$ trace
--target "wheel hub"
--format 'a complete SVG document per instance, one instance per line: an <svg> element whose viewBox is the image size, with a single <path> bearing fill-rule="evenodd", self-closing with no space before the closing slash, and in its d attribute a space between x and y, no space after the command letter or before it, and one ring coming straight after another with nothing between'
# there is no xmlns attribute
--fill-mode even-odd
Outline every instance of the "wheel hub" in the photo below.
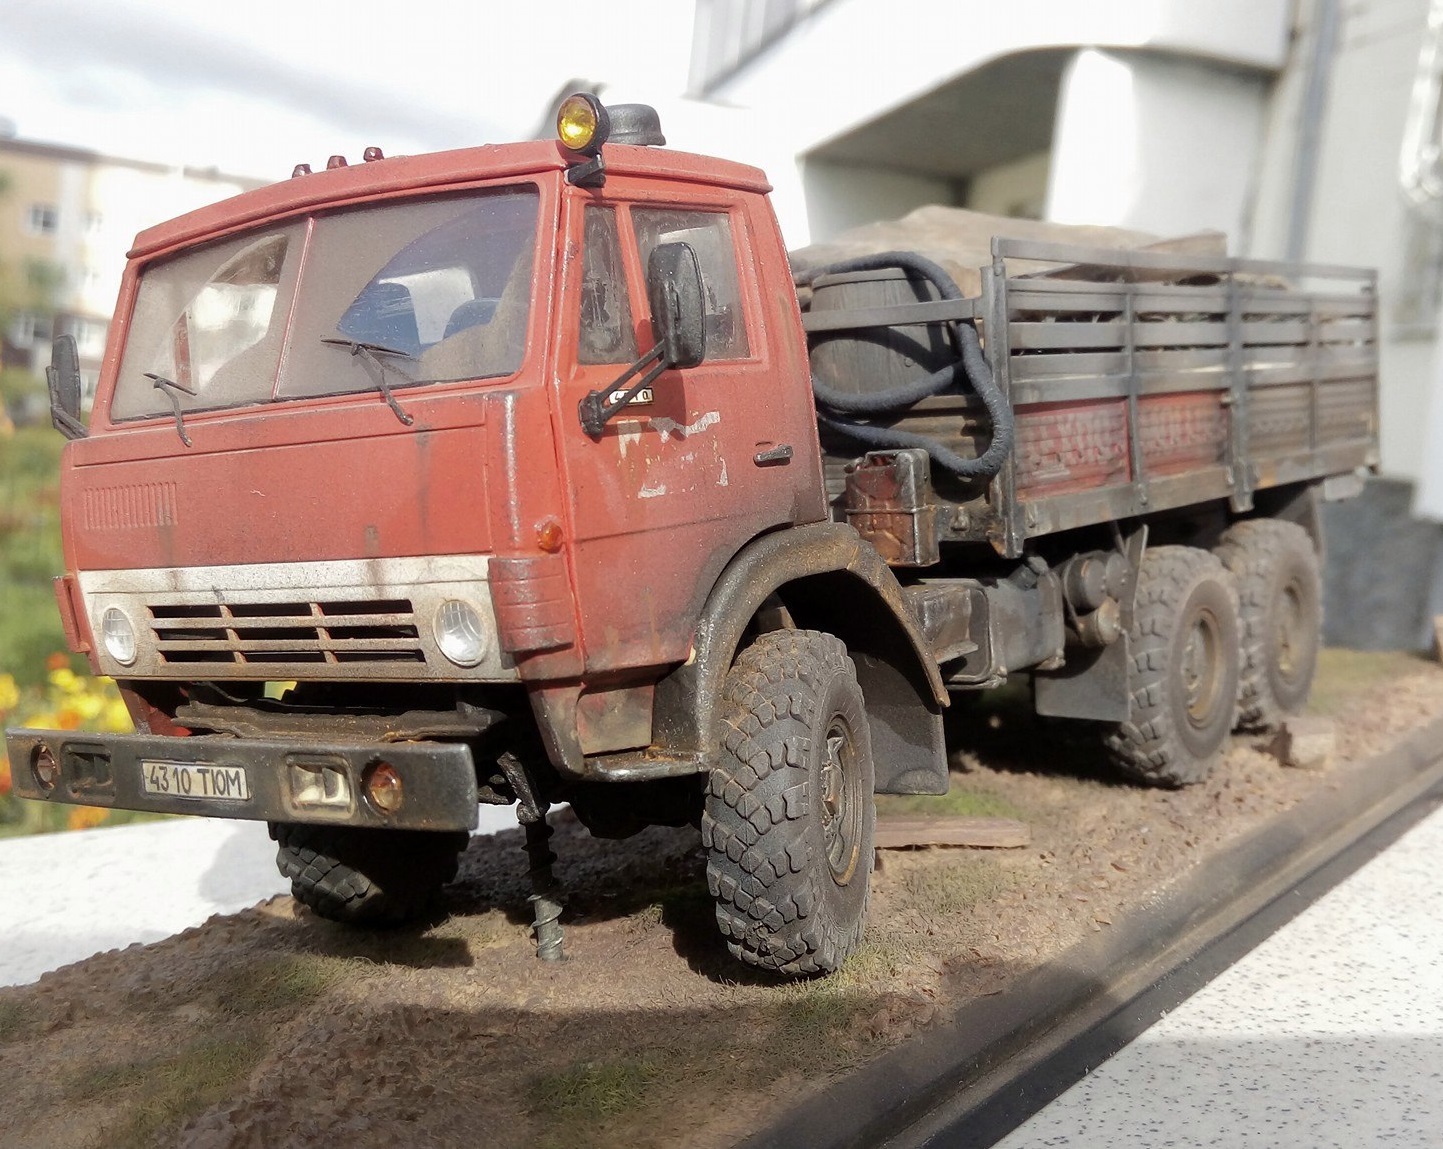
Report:
<svg viewBox="0 0 1443 1149"><path fill-rule="evenodd" d="M1284 679L1292 681L1297 678L1299 657L1306 648L1306 642L1303 601L1298 586L1289 583L1281 595L1277 612L1274 637L1277 654L1277 668Z"/></svg>
<svg viewBox="0 0 1443 1149"><path fill-rule="evenodd" d="M860 807L851 791L848 778L852 767L850 735L843 723L834 720L826 732L820 775L820 818L826 855L834 880L841 885L849 881L856 867L860 834Z"/></svg>
<svg viewBox="0 0 1443 1149"><path fill-rule="evenodd" d="M1222 678L1219 655L1221 646L1218 623L1210 612L1201 612L1189 629L1182 655L1180 668L1189 720L1197 727L1205 726L1215 711L1220 683Z"/></svg>

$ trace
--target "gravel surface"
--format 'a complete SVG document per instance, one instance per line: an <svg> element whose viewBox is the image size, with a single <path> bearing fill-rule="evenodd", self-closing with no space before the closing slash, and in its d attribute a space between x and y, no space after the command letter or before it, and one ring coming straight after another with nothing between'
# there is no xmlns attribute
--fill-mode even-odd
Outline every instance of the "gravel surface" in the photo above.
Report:
<svg viewBox="0 0 1443 1149"><path fill-rule="evenodd" d="M1028 717L1015 692L960 705L950 721L971 748L955 758L954 787L973 811L1021 816L1034 830L1029 849L887 851L876 875L868 935L861 952L832 978L781 984L732 963L715 933L696 832L654 829L622 843L592 841L566 814L556 815L560 878L568 893L567 963L546 966L532 959L519 831L471 845L443 917L425 929L362 934L317 920L283 897L147 947L103 955L42 977L37 985L0 991L0 1078L6 1081L5 1146L175 1145L199 1146L376 1145L728 1145L799 1097L983 994L1002 992L1017 975L1112 922L1220 844L1252 829L1443 711L1443 668L1406 657L1328 653L1316 697L1338 720L1339 760L1328 773L1289 770L1242 738L1210 781L1184 791L1139 790L1113 781L1079 728ZM917 801L881 805L909 813Z"/></svg>

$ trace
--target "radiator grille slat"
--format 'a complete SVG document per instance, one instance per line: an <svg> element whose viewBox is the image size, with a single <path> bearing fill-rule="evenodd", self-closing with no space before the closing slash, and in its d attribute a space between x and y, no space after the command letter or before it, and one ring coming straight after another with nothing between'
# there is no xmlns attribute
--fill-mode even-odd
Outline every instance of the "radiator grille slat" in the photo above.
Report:
<svg viewBox="0 0 1443 1149"><path fill-rule="evenodd" d="M411 602L390 599L371 602L357 601L182 603L151 602L147 607L154 646L162 662L172 664L261 664L276 671L288 664L425 662L425 658Z"/></svg>

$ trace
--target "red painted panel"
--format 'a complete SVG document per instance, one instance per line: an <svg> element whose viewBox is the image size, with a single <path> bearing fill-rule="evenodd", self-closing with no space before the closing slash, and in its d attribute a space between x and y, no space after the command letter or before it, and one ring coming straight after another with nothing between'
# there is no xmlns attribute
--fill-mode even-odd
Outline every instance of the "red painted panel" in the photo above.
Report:
<svg viewBox="0 0 1443 1149"><path fill-rule="evenodd" d="M1228 433L1227 413L1222 404L1223 393L1218 391L1145 396L1139 400L1139 436L1142 448L1144 474L1148 477L1165 476L1216 465L1224 462Z"/></svg>
<svg viewBox="0 0 1443 1149"><path fill-rule="evenodd" d="M1019 498L1033 498L1126 483L1129 469L1126 426L1126 401L1120 398L1035 404L1018 409L1016 423L1016 470Z"/></svg>
<svg viewBox="0 0 1443 1149"><path fill-rule="evenodd" d="M445 430L332 437L317 441L223 450L172 453L170 457L109 461L105 465L72 467L63 486L64 520L79 527L68 532L74 569L112 569L279 562L490 551L483 428L459 427ZM114 437L137 440L157 434L151 431Z"/></svg>
<svg viewBox="0 0 1443 1149"><path fill-rule="evenodd" d="M620 412L595 441L584 433L577 417L577 403L591 389L609 390L619 366L577 364L583 193L576 192L568 208L566 275L558 322L557 434L563 459L574 553L573 569L588 673L682 661L688 656L701 602L727 561L752 538L777 526L825 518L820 461L805 355L798 337L800 325L781 241L762 197L609 178L601 202L636 204L727 212L741 270L740 299L749 333L749 358L710 358L694 369L666 372L656 380L652 402ZM639 349L652 345L640 261L630 230L624 230L625 254ZM792 448L792 456L778 465L757 464L756 456L784 444ZM785 288L788 310L771 306Z"/></svg>

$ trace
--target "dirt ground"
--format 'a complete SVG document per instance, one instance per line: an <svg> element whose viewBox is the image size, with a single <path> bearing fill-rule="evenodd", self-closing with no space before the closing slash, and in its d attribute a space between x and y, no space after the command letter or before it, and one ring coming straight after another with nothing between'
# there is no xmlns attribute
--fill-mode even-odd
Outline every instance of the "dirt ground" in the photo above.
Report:
<svg viewBox="0 0 1443 1149"><path fill-rule="evenodd" d="M206 1148L307 1145L621 1146L730 1144L814 1089L1086 937L1112 923L1221 844L1250 830L1443 712L1443 667L1403 655L1325 653L1313 708L1336 717L1340 752L1329 772L1289 770L1242 737L1209 782L1181 792L1142 790L1114 781L1079 727L1035 719L1018 691L958 705L950 721L967 750L954 758L953 794L941 799L882 799L882 814L932 810L1017 816L1033 828L1028 849L886 851L875 874L867 938L860 953L833 977L790 984L755 975L730 960L714 928L697 832L655 829L622 843L593 841L566 815L553 815L567 901L566 963L550 966L533 960L519 831L472 843L442 916L428 927L390 934L363 934L319 920L283 897L160 943L102 954L0 995L0 1142L11 1149L174 1144Z"/></svg>

